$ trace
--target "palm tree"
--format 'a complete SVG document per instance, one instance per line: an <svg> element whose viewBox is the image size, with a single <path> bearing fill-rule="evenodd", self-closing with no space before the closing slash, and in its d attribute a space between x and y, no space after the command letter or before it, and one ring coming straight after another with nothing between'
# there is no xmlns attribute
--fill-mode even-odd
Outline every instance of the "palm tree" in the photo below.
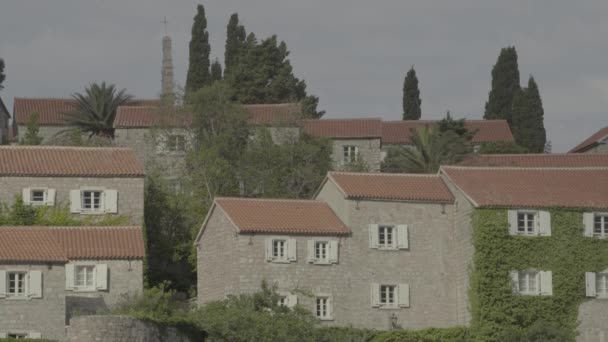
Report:
<svg viewBox="0 0 608 342"><path fill-rule="evenodd" d="M132 96L126 93L125 89L120 90L117 94L115 85L102 82L101 84L95 83L90 84L85 90L85 94L75 93L72 96L76 102L70 104L74 110L64 114L69 124L78 128L83 132L89 133L90 137L96 135L104 137L114 138L114 129L113 125L118 107L132 100Z"/></svg>
<svg viewBox="0 0 608 342"><path fill-rule="evenodd" d="M450 130L442 132L436 127L427 126L423 126L416 129L412 129L412 137L411 135L412 146L405 147L401 146L389 149L386 159L383 163L382 168L382 172L430 173L436 173L441 165L457 163L471 150L466 138Z"/></svg>

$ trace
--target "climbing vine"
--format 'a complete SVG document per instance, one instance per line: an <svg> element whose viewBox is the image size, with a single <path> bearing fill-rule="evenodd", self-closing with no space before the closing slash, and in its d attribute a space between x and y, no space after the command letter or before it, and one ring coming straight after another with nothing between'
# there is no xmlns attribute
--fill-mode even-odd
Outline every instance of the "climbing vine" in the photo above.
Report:
<svg viewBox="0 0 608 342"><path fill-rule="evenodd" d="M550 210L552 233L550 237L537 237L509 236L508 230L507 210L485 209L477 209L473 216L474 269L471 276L471 290L472 331L478 341L501 341L506 334L524 331L539 319L563 328L568 332L568 338L574 340L576 333L578 310L579 305L587 299L585 293L585 272L598 272L608 268L608 240L604 240L584 237L582 214L580 210L555 208ZM526 296L513 294L511 286L510 271L530 268L552 271L553 296Z"/></svg>

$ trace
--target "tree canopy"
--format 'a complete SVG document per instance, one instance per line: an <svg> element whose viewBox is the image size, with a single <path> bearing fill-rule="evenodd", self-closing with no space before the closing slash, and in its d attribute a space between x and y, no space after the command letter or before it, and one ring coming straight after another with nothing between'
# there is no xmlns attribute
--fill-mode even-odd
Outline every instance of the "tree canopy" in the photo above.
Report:
<svg viewBox="0 0 608 342"><path fill-rule="evenodd" d="M5 63L3 59L1 57L0 60L0 90L1 90L5 87L2 85L5 79L5 72L4 74Z"/></svg>
<svg viewBox="0 0 608 342"><path fill-rule="evenodd" d="M39 136L39 124L38 126L39 113L33 111L29 116L28 120L26 124L26 131L24 136L19 142L20 145L41 145L43 138Z"/></svg>
<svg viewBox="0 0 608 342"><path fill-rule="evenodd" d="M484 119L506 119L510 125L512 122L512 104L514 96L520 89L520 76L518 66L518 58L515 46L503 48L501 51L497 61L492 70L492 76L491 89L489 93L489 98L485 106L485 110Z"/></svg>
<svg viewBox="0 0 608 342"><path fill-rule="evenodd" d="M192 28L191 39L189 45L189 63L186 84L186 96L211 83L210 66L210 53L209 34L207 31L207 21L203 5L199 4L197 7L197 13L194 18L194 22Z"/></svg>
<svg viewBox="0 0 608 342"><path fill-rule="evenodd" d="M529 77L528 87L518 91L513 100L513 105L512 130L516 143L524 147L529 151L533 153L540 153L544 152L546 143L546 134L544 126L544 112L538 87L533 77Z"/></svg>
<svg viewBox="0 0 608 342"><path fill-rule="evenodd" d="M403 120L419 120L421 116L421 105L420 92L418 86L418 79L415 71L413 65L405 76L403 88Z"/></svg>

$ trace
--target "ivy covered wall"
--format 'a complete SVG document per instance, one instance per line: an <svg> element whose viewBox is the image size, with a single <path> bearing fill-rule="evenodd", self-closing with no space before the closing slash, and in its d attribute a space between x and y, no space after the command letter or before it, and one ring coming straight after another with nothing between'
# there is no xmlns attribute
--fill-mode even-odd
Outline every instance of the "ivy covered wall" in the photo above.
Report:
<svg viewBox="0 0 608 342"><path fill-rule="evenodd" d="M576 335L578 308L580 304L588 299L585 293L585 272L598 272L608 268L608 240L584 237L582 211L556 208L550 209L552 232L550 237L509 236L507 210L487 209L476 209L473 215L474 270L471 275L470 299L471 303L472 323L471 328L478 341L499 341L504 339L505 334L515 331L522 331L538 320L553 323L568 330L570 339L574 340ZM553 296L526 296L513 294L509 271L524 269L552 270Z"/></svg>

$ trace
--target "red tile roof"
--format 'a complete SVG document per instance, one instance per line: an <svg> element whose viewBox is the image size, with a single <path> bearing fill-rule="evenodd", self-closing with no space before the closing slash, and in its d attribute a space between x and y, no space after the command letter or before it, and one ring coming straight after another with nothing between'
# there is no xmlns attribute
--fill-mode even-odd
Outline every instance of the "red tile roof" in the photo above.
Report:
<svg viewBox="0 0 608 342"><path fill-rule="evenodd" d="M177 115L173 115L172 117L182 118L168 123L162 121L163 113L167 109L156 106L124 106L118 108L117 115L114 124L114 128L145 128L165 124L172 126L189 126L192 122L192 114L182 110L177 110ZM286 103L282 104L256 104L242 105L249 115L249 123L254 124L268 124L280 122L289 122L293 121L300 108L297 103Z"/></svg>
<svg viewBox="0 0 608 342"><path fill-rule="evenodd" d="M0 146L0 176L55 176L78 177L144 177L144 168L131 149L123 148L95 148L73 147L41 146Z"/></svg>
<svg viewBox="0 0 608 342"><path fill-rule="evenodd" d="M608 208L608 168L515 168L443 166L440 172L444 174L473 201L477 207L510 207L533 208L564 207L575 208L604 209Z"/></svg>
<svg viewBox="0 0 608 342"><path fill-rule="evenodd" d="M374 118L370 119L333 119L311 120L304 120L302 124L304 132L310 135L331 138L380 138L382 135L382 123L381 119Z"/></svg>
<svg viewBox="0 0 608 342"><path fill-rule="evenodd" d="M444 182L438 175L416 174L362 173L335 172L329 172L328 179L332 181L339 187L346 197L354 199L368 199L429 202L449 203L453 202L453 196Z"/></svg>
<svg viewBox="0 0 608 342"><path fill-rule="evenodd" d="M73 110L71 104L76 100L69 98L15 98L13 105L13 114L18 125L25 125L27 122L31 113L36 112L39 114L38 124L42 125L61 126L66 125L65 118L63 113L69 112ZM146 99L136 99L127 104L136 106L147 105L158 105L160 100Z"/></svg>
<svg viewBox="0 0 608 342"><path fill-rule="evenodd" d="M457 164L463 166L481 166L504 167L588 167L608 167L608 154L593 154L589 153L587 154L478 154L473 155Z"/></svg>
<svg viewBox="0 0 608 342"><path fill-rule="evenodd" d="M514 140L507 122L504 120L465 120L465 127L472 131L477 129L477 133L472 138L473 143L504 141L512 142ZM382 144L411 144L411 129L424 125L435 125L440 121L436 120L408 120L404 121L393 121L383 122L382 127Z"/></svg>
<svg viewBox="0 0 608 342"><path fill-rule="evenodd" d="M240 232L251 233L273 233L296 234L335 235L344 235L349 234L349 230L325 202L310 200L264 199L230 198L217 198L215 202L226 214Z"/></svg>
<svg viewBox="0 0 608 342"><path fill-rule="evenodd" d="M22 226L20 227L0 227L0 261L9 262L66 262L70 260L95 259L143 259L145 254L142 228L137 226L123 227L40 227Z"/></svg>
<svg viewBox="0 0 608 342"><path fill-rule="evenodd" d="M597 145L599 141L604 139L608 137L608 125L598 131L570 150L569 153L574 153L583 152Z"/></svg>

